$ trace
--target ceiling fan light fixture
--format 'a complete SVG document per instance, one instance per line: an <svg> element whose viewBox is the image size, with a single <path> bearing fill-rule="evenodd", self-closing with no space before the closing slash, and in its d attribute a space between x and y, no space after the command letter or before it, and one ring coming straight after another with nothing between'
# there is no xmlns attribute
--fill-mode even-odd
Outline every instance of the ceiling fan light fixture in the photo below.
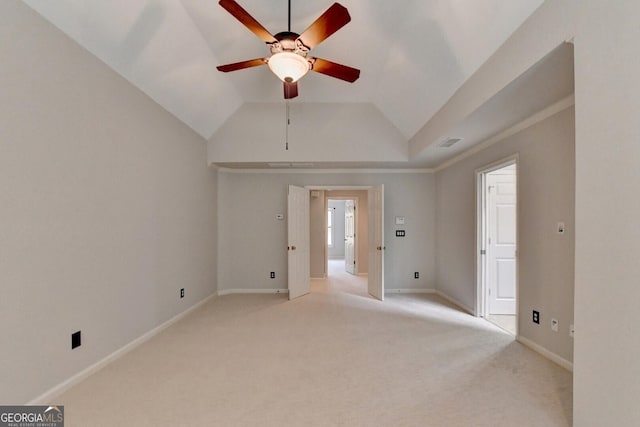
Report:
<svg viewBox="0 0 640 427"><path fill-rule="evenodd" d="M274 53L269 59L268 64L270 69L278 78L284 82L291 83L296 82L308 72L310 68L309 62L303 57L295 53L289 52Z"/></svg>

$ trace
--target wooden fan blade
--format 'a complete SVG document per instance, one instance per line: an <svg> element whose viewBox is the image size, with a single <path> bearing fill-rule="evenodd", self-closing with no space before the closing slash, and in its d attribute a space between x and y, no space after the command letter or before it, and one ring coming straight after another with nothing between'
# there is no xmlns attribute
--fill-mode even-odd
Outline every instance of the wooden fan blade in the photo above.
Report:
<svg viewBox="0 0 640 427"><path fill-rule="evenodd" d="M235 63L218 66L216 67L219 71L224 72L229 72L262 65L265 65L268 61L264 58L259 58Z"/></svg>
<svg viewBox="0 0 640 427"><path fill-rule="evenodd" d="M307 48L312 49L349 22L350 22L351 18L346 8L338 3L335 3L328 9L299 36L299 39Z"/></svg>
<svg viewBox="0 0 640 427"><path fill-rule="evenodd" d="M267 30L244 9L239 4L233 0L220 0L218 5L220 5L257 36L267 43L272 43L277 41L273 35Z"/></svg>
<svg viewBox="0 0 640 427"><path fill-rule="evenodd" d="M284 94L284 98L286 99L290 99L294 98L298 96L298 86L297 82L290 83L284 82L283 81Z"/></svg>
<svg viewBox="0 0 640 427"><path fill-rule="evenodd" d="M360 74L360 70L326 60L320 58L310 57L311 70L320 73L352 83L358 79Z"/></svg>

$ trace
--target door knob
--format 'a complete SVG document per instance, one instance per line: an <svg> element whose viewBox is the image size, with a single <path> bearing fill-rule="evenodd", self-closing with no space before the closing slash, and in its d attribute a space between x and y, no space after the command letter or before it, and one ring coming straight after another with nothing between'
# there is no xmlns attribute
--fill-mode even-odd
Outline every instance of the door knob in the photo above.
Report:
<svg viewBox="0 0 640 427"><path fill-rule="evenodd" d="M383 249L382 248L381 246L377 246L377 250L379 251Z"/></svg>
<svg viewBox="0 0 640 427"><path fill-rule="evenodd" d="M291 246L291 250L294 251L292 250L296 250L296 246Z"/></svg>

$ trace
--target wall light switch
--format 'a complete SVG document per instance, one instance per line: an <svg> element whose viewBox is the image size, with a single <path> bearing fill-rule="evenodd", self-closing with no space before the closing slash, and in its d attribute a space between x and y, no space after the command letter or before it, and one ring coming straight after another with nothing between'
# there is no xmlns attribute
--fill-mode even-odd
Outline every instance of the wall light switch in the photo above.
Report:
<svg viewBox="0 0 640 427"><path fill-rule="evenodd" d="M558 222L557 227L557 233L560 234L564 234L565 230L565 224L562 222Z"/></svg>
<svg viewBox="0 0 640 427"><path fill-rule="evenodd" d="M552 331L557 332L558 332L558 328L559 324L558 320L554 318L552 318L551 321L551 327Z"/></svg>

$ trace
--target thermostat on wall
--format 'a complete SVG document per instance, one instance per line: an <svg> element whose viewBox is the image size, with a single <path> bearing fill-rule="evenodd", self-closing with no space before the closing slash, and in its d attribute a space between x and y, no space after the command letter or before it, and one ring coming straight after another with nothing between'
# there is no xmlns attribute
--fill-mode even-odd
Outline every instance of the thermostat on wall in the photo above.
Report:
<svg viewBox="0 0 640 427"><path fill-rule="evenodd" d="M395 224L398 225L404 225L405 223L405 217L403 216L396 216L395 219Z"/></svg>

